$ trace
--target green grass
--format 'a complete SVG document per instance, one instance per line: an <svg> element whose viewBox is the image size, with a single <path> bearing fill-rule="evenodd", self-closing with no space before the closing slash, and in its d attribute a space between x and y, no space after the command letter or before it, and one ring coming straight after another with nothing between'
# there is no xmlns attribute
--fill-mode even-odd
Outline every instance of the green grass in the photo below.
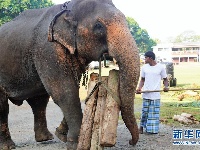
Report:
<svg viewBox="0 0 200 150"><path fill-rule="evenodd" d="M195 96L192 96L188 95L181 101L179 101L179 96L188 91L178 91L174 92L171 91L167 92L162 92L161 95L161 103L162 103L160 115L161 120L164 120L166 124L177 125L178 123L172 119L174 115L179 115L184 112L187 113L192 114L199 122L200 120L200 100L197 100ZM177 86L175 87L170 87L170 89L178 89L185 88L183 89L192 88L200 88L200 63L184 63L186 64L175 65L174 68L174 76L177 80ZM191 92L195 92L200 95L200 91L193 91Z"/></svg>
<svg viewBox="0 0 200 150"><path fill-rule="evenodd" d="M174 68L174 75L176 79L177 77L178 86L190 86L194 84L196 84L200 85L200 63L187 63L189 64L185 64L175 65Z"/></svg>

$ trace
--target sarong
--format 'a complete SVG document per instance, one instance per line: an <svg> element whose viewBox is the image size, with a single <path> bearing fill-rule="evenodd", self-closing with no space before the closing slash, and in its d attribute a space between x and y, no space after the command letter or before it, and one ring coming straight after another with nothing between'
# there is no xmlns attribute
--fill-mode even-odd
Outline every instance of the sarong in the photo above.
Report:
<svg viewBox="0 0 200 150"><path fill-rule="evenodd" d="M159 121L160 105L160 99L153 100L147 99L143 99L143 105L141 117L141 121L140 126L143 126L141 127L146 128L146 132L151 133L158 133L159 131Z"/></svg>

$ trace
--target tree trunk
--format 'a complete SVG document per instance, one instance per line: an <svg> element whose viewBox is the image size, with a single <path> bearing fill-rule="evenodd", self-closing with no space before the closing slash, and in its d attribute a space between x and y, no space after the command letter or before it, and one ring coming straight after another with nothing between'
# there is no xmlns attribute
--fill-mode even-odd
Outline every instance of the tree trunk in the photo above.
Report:
<svg viewBox="0 0 200 150"><path fill-rule="evenodd" d="M109 147L114 146L116 142L117 130L118 121L120 108L120 103L116 97L116 96L119 97L119 80L118 71L116 70L112 70L109 72L108 83L108 89L111 89L112 91L107 92L106 104L105 109L103 123L101 133L101 139L100 144L103 146Z"/></svg>
<svg viewBox="0 0 200 150"><path fill-rule="evenodd" d="M86 150L90 149L90 145L92 136L92 129L94 121L94 117L96 109L96 101L98 90L98 88L91 96L88 100L85 107L83 116L82 123L80 131L79 139L77 147L77 150ZM88 84L88 95L92 91L97 82L98 76L98 74L96 73L91 73L90 76L90 80Z"/></svg>
<svg viewBox="0 0 200 150"><path fill-rule="evenodd" d="M105 106L105 104L107 93L106 89L101 85L100 84L99 89L97 103L97 104L94 120L92 135L91 144L90 150L102 150L105 149L101 146L100 145L101 126L103 118ZM107 85L107 83L108 77L102 77L102 82Z"/></svg>

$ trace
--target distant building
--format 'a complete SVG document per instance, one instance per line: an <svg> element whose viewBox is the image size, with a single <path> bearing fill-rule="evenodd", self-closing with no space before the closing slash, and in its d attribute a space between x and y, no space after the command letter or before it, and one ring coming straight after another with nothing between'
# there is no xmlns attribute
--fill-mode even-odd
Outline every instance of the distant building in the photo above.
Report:
<svg viewBox="0 0 200 150"><path fill-rule="evenodd" d="M200 62L200 43L169 43L167 44L159 44L155 46L153 46L153 50L156 55L157 59L157 61L171 62L175 63L186 62Z"/></svg>

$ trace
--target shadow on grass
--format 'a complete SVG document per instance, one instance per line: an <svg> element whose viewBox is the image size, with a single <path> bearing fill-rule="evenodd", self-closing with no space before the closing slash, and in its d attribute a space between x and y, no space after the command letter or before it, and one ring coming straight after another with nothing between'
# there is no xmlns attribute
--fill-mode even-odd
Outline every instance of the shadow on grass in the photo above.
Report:
<svg viewBox="0 0 200 150"><path fill-rule="evenodd" d="M192 84L177 84L177 86L173 88L181 88L186 86L190 86ZM171 87L170 86L170 88L171 88Z"/></svg>

